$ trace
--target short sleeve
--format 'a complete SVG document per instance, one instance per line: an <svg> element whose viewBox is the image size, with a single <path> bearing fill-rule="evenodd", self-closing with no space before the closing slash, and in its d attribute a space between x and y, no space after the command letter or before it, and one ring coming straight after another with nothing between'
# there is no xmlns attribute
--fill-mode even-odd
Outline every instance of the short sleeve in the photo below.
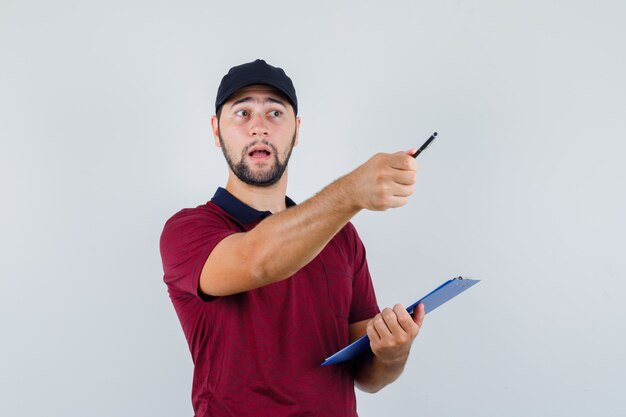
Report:
<svg viewBox="0 0 626 417"><path fill-rule="evenodd" d="M353 263L353 285L352 300L348 319L349 323L353 323L364 320L370 319L380 312L367 262L365 248L357 232L352 223L347 223L348 238L353 252L354 265Z"/></svg>
<svg viewBox="0 0 626 417"><path fill-rule="evenodd" d="M170 218L165 225L160 238L160 249L164 273L164 280L172 297L184 294L190 294L204 299L199 292L199 281L201 272L205 262L212 251L221 240L238 231L232 229L227 222L222 219L216 213L198 208L192 209L183 209Z"/></svg>

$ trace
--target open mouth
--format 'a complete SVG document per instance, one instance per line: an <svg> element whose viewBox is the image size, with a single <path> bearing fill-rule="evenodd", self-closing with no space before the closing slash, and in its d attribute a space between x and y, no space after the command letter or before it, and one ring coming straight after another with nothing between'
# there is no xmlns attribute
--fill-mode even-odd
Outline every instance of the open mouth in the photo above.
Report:
<svg viewBox="0 0 626 417"><path fill-rule="evenodd" d="M268 149L264 148L254 148L247 154L254 160L262 160L266 159L270 157L271 153Z"/></svg>
<svg viewBox="0 0 626 417"><path fill-rule="evenodd" d="M265 150L257 150L250 152L248 155L254 158L260 158L265 157L270 155L270 152L269 152Z"/></svg>

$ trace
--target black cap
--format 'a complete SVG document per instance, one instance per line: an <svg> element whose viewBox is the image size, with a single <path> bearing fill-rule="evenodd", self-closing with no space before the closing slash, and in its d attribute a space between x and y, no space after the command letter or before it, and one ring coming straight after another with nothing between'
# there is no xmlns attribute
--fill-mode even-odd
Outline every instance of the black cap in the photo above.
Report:
<svg viewBox="0 0 626 417"><path fill-rule="evenodd" d="M239 90L247 86L258 84L268 85L277 89L285 95L292 105L296 116L298 111L296 92L291 80L286 74L283 69L269 65L264 60L258 59L252 62L233 67L229 71L223 78L218 89L215 106L217 112L220 106L226 102L230 96Z"/></svg>

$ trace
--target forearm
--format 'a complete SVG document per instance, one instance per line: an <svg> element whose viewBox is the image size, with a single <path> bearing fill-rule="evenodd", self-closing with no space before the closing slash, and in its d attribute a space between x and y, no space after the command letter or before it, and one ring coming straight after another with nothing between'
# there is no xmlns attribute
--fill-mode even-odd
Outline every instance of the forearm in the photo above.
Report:
<svg viewBox="0 0 626 417"><path fill-rule="evenodd" d="M316 195L303 203L271 216L247 233L246 238L251 249L251 264L256 266L255 276L264 285L287 278L307 264L318 255L325 246L333 237L361 209L352 201L351 194L352 185L348 177L342 177L329 185Z"/></svg>
<svg viewBox="0 0 626 417"><path fill-rule="evenodd" d="M402 360L392 363L383 363L379 358L372 354L357 361L354 367L354 380L357 387L364 392L373 393L377 392L389 384L395 381L403 372L408 356Z"/></svg>

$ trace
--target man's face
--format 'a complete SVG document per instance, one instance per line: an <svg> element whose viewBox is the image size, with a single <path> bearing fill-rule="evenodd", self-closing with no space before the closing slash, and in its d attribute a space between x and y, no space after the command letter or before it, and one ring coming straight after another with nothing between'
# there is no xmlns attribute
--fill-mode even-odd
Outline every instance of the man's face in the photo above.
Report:
<svg viewBox="0 0 626 417"><path fill-rule="evenodd" d="M262 187L270 186L278 182L285 172L293 148L297 143L297 136L300 119L295 117L291 103L270 86L255 85L244 88L236 93L223 104L219 120L214 116L212 120L213 132L216 139L216 145L221 147L230 169L240 180L247 184Z"/></svg>

